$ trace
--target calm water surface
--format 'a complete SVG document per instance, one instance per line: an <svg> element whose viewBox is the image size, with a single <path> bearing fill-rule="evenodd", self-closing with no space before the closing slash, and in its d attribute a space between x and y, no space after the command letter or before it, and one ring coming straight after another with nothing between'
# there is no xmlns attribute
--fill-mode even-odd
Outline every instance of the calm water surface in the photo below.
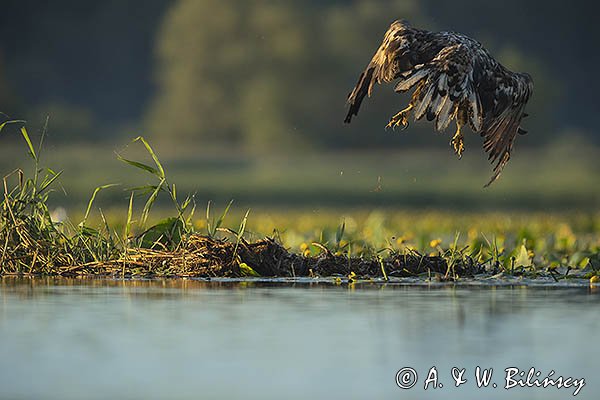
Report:
<svg viewBox="0 0 600 400"><path fill-rule="evenodd" d="M174 280L156 281L125 281L5 278L0 280L0 399L291 399L320 398L361 399L369 398L426 399L458 398L465 399L570 399L576 388L504 388L507 367L528 371L533 366L543 380L554 369L554 377L586 379L577 399L599 399L600 347L597 340L600 328L600 291L584 287L561 288L533 287L359 285L354 286L308 283L269 283L209 282ZM413 367L419 378L413 389L400 389L396 384L396 372L404 367ZM494 368L489 388L476 388L475 367ZM442 388L424 390L424 380L435 365ZM466 383L456 389L451 373L452 367L465 368Z"/></svg>

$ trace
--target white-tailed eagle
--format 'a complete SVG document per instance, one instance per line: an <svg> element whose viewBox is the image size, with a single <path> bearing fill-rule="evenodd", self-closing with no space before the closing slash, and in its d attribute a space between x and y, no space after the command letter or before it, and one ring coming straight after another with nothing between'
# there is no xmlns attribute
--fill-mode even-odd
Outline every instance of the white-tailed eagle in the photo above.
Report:
<svg viewBox="0 0 600 400"><path fill-rule="evenodd" d="M349 109L345 122L349 123L358 112L364 97L371 94L374 83L398 81L394 90L401 93L416 87L409 105L390 119L388 127L408 126L408 116L412 111L417 121L425 115L428 121L435 121L436 130L445 130L452 120L456 120L457 130L451 142L457 155L461 157L464 147L461 128L467 124L484 138L483 146L494 166L494 173L486 187L498 178L509 159L516 135L527 133L520 126L522 119L528 115L523 111L533 91L533 81L529 74L511 72L494 59L480 43L462 34L451 32L431 32L414 28L405 21L394 21L387 31L382 43L364 72L360 76L357 84L348 97Z"/></svg>

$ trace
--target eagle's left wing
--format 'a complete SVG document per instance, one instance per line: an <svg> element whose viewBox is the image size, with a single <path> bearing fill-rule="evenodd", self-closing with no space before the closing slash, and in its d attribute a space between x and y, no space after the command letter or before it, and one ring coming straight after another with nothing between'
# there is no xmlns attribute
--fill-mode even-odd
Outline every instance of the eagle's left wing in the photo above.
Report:
<svg viewBox="0 0 600 400"><path fill-rule="evenodd" d="M413 28L407 21L394 21L385 34L382 42L364 71L360 76L356 85L348 97L349 110L344 122L350 123L353 116L357 115L363 100L366 96L370 96L375 83L390 82L402 76L402 74L412 70L418 65L422 65L431 61L444 46L444 41L435 41L435 36L430 32Z"/></svg>

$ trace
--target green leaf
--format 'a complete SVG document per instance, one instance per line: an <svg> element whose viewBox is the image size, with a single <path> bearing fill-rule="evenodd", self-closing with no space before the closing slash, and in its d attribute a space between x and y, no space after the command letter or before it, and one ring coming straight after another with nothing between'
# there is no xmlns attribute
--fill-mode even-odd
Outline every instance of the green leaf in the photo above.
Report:
<svg viewBox="0 0 600 400"><path fill-rule="evenodd" d="M32 143L25 127L23 125L20 130L23 137L27 143L31 155L37 162L37 156Z"/></svg>
<svg viewBox="0 0 600 400"><path fill-rule="evenodd" d="M130 196L129 204L127 214L127 218L125 226L124 237L124 242L127 243L129 236L131 226L133 211L133 205L134 193L132 192Z"/></svg>
<svg viewBox="0 0 600 400"><path fill-rule="evenodd" d="M184 211L186 210L190 203L192 199L189 195L184 201L181 206L181 210Z"/></svg>
<svg viewBox="0 0 600 400"><path fill-rule="evenodd" d="M82 226L80 230L79 229L79 234L83 236L90 237L99 237L100 235L100 233L95 229L88 227Z"/></svg>
<svg viewBox="0 0 600 400"><path fill-rule="evenodd" d="M39 193L41 193L47 188L62 175L63 171L60 171L57 173L49 169L47 169L50 174L51 172L52 176L50 179L45 179L41 186L40 185Z"/></svg>
<svg viewBox="0 0 600 400"><path fill-rule="evenodd" d="M156 169L146 164L139 162L127 159L124 158L117 154L117 158L121 161L126 163L137 168L144 170L160 178L162 178L159 171Z"/></svg>
<svg viewBox="0 0 600 400"><path fill-rule="evenodd" d="M21 120L9 120L0 124L0 133L6 125L18 123L24 123L27 121Z"/></svg>
<svg viewBox="0 0 600 400"><path fill-rule="evenodd" d="M215 225L215 230L221 227L229 211L232 204L233 204L233 200L231 200L221 215L217 221Z"/></svg>
<svg viewBox="0 0 600 400"><path fill-rule="evenodd" d="M151 208L155 201L158 196L158 195L163 188L163 184L165 183L165 179L162 179L159 184L154 191L149 197L144 206L141 217L140 221L140 225L143 227L144 226L146 222Z"/></svg>
<svg viewBox="0 0 600 400"><path fill-rule="evenodd" d="M79 226L84 227L88 217L91 210L92 205L96 197L96 196L101 190L116 186L118 186L118 184L106 184L108 185L103 185L95 188L95 189L88 203L88 205L83 219L80 223Z"/></svg>
<svg viewBox="0 0 600 400"><path fill-rule="evenodd" d="M231 200L221 215L216 222L211 218L211 201L208 202L206 210L207 232L210 237L214 236L223 223L229 211L232 204L233 204L233 200Z"/></svg>
<svg viewBox="0 0 600 400"><path fill-rule="evenodd" d="M194 216L196 208L196 204L194 200L193 202L193 198L191 198L192 203L192 207L188 214L187 218L186 219L186 225L189 226L192 224L192 219ZM183 210L187 209L187 204L186 206Z"/></svg>
<svg viewBox="0 0 600 400"><path fill-rule="evenodd" d="M238 248L245 231L246 226L248 217L250 210L247 210L247 211L240 225L240 227L238 231L237 236L236 244L234 250L234 257L236 257Z"/></svg>
<svg viewBox="0 0 600 400"><path fill-rule="evenodd" d="M584 268L587 267L590 262L589 256L584 258L576 265L580 268Z"/></svg>
<svg viewBox="0 0 600 400"><path fill-rule="evenodd" d="M165 177L165 173L163 167L154 151L147 141L146 141L144 137L140 136L139 136L133 140L133 142L140 141L142 142L153 159L158 169L159 173L159 177L164 179Z"/></svg>
<svg viewBox="0 0 600 400"><path fill-rule="evenodd" d="M131 192L135 192L135 196L142 196L151 193L156 190L157 186L158 185L143 185L145 186L130 187L126 188L126 191Z"/></svg>
<svg viewBox="0 0 600 400"><path fill-rule="evenodd" d="M260 275L252 268L247 264L243 262L242 261L239 265L240 270L243 276L250 276L259 277Z"/></svg>
<svg viewBox="0 0 600 400"><path fill-rule="evenodd" d="M530 257L529 256L528 251L525 245L521 245L520 249L515 259L515 267L528 267L532 266L532 261Z"/></svg>
<svg viewBox="0 0 600 400"><path fill-rule="evenodd" d="M575 267L579 267L583 268L586 267L589 261L589 257L587 253L581 251L577 251L570 256L568 260L568 265Z"/></svg>
<svg viewBox="0 0 600 400"><path fill-rule="evenodd" d="M149 228L139 236L142 236L141 247L146 248L152 248L157 243L161 243L168 247L172 247L181 242L181 235L184 227L182 221L178 218L172 217L160 221L155 225Z"/></svg>

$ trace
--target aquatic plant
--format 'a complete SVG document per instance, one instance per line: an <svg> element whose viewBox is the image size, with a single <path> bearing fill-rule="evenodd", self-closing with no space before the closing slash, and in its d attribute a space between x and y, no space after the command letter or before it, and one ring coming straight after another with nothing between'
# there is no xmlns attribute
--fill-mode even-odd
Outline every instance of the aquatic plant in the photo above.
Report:
<svg viewBox="0 0 600 400"><path fill-rule="evenodd" d="M518 231L504 216L475 213L467 215L433 212L392 213L372 210L361 220L351 215L332 225L324 216L292 218L288 212L282 217L249 219L249 210L242 214L232 208L232 200L216 218L209 202L204 219L195 218L196 203L193 194L180 198L175 184L170 182L164 167L152 146L141 135L130 143L143 146L151 162L147 163L117 154L117 158L125 164L148 174L155 183L126 188L128 201L122 224L111 225L102 210L94 207L104 190L123 190L115 183L99 185L92 193L80 223L53 218L47 202L62 173L42 166L41 159L45 127L36 147L22 121L9 121L0 125L0 132L10 125L17 128L33 164L32 173L18 167L3 178L3 197L0 206L0 275L42 274L47 275L105 275L119 277L177 276L182 277L269 277L332 276L350 281L376 278L386 280L396 277L419 277L428 279L453 280L468 277L512 276L541 277L557 280L575 277L597 279L600 262L600 216L591 214L588 234L576 235L568 223L554 220L546 215L529 217ZM159 197L167 198L173 211L166 218L156 219L150 216ZM241 218L237 230L225 226L226 219L232 212Z"/></svg>

